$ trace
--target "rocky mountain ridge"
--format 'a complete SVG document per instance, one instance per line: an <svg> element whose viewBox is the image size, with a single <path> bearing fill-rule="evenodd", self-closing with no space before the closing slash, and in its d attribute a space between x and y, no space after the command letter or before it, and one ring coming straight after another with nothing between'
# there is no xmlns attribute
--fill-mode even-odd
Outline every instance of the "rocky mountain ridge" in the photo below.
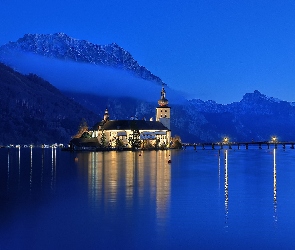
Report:
<svg viewBox="0 0 295 250"><path fill-rule="evenodd" d="M85 118L90 126L100 120L106 107L108 108L112 119L127 119L131 116L136 116L140 119L154 117L159 96L155 96L155 102L142 101L139 94L137 98L125 97L112 97L104 95L103 91L96 93L85 93L69 91L63 93L44 80L33 74L29 75L23 75L1 64L0 85L3 93L0 97L2 123L0 138L0 143L15 140L33 142L43 139L59 142L70 138L76 131L82 118ZM295 141L295 103L286 102L264 95L257 90L252 93L246 93L241 101L225 105L219 104L214 101L188 100L181 104L170 102L171 110L171 123L172 135L179 135L184 142L220 142L225 135L235 141L268 140L275 134L280 140ZM139 65L130 54L115 44L100 46L85 41L73 39L62 33L51 35L27 35L15 42L11 42L0 47L0 55L13 50L18 50L33 53L44 56L66 60L83 62L121 68L135 72L145 72L137 75L161 83L159 78L154 78L144 67ZM73 79L72 85L81 84ZM169 91L167 97L169 101ZM107 86L101 86L102 89Z"/></svg>
<svg viewBox="0 0 295 250"><path fill-rule="evenodd" d="M73 61L107 66L116 68L126 70L143 79L153 81L160 84L165 84L159 77L154 75L147 69L136 61L129 52L125 50L117 44L113 43L106 45L100 45L94 44L85 40L81 40L75 39L63 33L57 33L53 34L25 34L24 37L19 39L15 42L10 42L0 47L0 57L6 54L16 50L24 52L29 52L43 56L65 60L69 60Z"/></svg>
<svg viewBox="0 0 295 250"><path fill-rule="evenodd" d="M265 115L269 114L270 115L283 112L289 112L291 113L295 111L294 102L289 102L280 100L276 98L269 97L261 93L257 90L252 93L246 93L240 102L235 102L230 104L222 105L224 104L219 104L212 100L208 101L203 101L199 99L194 99L189 101L191 105L193 105L196 110L200 112L217 113L223 113L227 112L235 114L250 114Z"/></svg>

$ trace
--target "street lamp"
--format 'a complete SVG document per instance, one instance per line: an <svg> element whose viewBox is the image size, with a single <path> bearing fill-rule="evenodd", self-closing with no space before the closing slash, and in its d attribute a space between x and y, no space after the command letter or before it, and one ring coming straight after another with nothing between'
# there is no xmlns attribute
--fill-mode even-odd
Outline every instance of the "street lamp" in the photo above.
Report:
<svg viewBox="0 0 295 250"><path fill-rule="evenodd" d="M224 137L223 142L224 144L225 142L225 144L229 142L229 138L228 137Z"/></svg>

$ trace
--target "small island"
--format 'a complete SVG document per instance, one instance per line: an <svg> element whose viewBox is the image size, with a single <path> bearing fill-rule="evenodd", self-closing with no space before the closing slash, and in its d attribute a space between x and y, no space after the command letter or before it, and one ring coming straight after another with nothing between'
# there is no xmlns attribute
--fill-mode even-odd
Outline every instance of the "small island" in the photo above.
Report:
<svg viewBox="0 0 295 250"><path fill-rule="evenodd" d="M118 150L135 150L140 149L144 150L153 149L167 149L173 147L178 147L181 143L179 137L173 138L171 136L170 122L171 116L171 107L169 107L165 89L162 87L160 99L158 101L158 105L156 108L156 118L155 122L151 117L148 121L144 118L140 120L136 117L132 117L128 120L110 120L110 116L107 107L102 120L98 122L90 129L88 128L87 124L82 124L77 134L70 142L70 150L93 150L97 151Z"/></svg>

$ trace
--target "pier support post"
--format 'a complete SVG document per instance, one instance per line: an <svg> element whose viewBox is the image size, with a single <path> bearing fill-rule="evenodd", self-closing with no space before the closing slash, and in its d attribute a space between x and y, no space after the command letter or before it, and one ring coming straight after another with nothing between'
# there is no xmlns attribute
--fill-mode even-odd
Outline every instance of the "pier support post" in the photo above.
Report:
<svg viewBox="0 0 295 250"><path fill-rule="evenodd" d="M215 145L216 144L212 143L212 149L215 149Z"/></svg>
<svg viewBox="0 0 295 250"><path fill-rule="evenodd" d="M246 145L246 149L248 149L248 143L244 144Z"/></svg>

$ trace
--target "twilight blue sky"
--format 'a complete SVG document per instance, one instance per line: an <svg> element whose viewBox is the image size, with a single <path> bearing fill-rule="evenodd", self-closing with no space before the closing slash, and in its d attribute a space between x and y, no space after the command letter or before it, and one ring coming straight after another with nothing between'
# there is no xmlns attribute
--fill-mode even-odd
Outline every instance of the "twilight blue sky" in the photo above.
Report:
<svg viewBox="0 0 295 250"><path fill-rule="evenodd" d="M92 0L25 0L0 0L0 46L10 41L15 41L26 33L50 33L63 32L74 38L87 40L93 43L104 44L115 42L131 53L138 62L160 78L172 88L186 92L190 98L198 98L204 100L212 99L220 103L228 103L240 100L245 93L252 92L256 89L266 95L289 101L295 101L295 0L283 0L279 1L269 0L226 0L222 1L214 0L172 0L168 1L150 0Z"/></svg>

